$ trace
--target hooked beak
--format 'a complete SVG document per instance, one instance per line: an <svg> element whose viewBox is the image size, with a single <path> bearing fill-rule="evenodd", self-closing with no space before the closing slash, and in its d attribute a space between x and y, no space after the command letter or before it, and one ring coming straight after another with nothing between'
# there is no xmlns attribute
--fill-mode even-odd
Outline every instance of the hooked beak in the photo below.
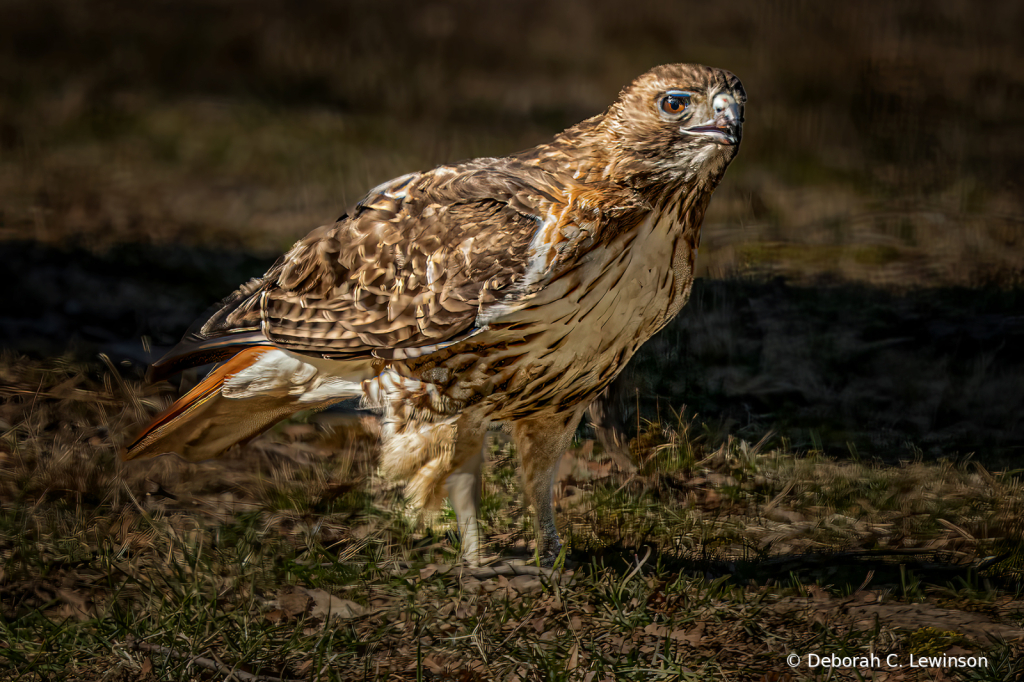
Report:
<svg viewBox="0 0 1024 682"><path fill-rule="evenodd" d="M716 115L710 120L688 128L680 128L680 132L684 134L703 138L716 143L730 146L738 144L741 136L741 127L742 121L739 105L731 94L721 93L713 99L713 107Z"/></svg>

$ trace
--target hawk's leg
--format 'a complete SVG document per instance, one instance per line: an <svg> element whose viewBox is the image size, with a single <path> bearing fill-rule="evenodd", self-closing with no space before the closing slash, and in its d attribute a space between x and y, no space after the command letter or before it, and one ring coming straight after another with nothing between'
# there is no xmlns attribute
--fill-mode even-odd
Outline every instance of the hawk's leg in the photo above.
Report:
<svg viewBox="0 0 1024 682"><path fill-rule="evenodd" d="M459 429L453 461L460 463L445 480L445 489L456 514L462 548L463 560L472 565L479 565L481 544L479 524L479 514L481 501L483 452L486 431L480 428L473 429L464 427Z"/></svg>
<svg viewBox="0 0 1024 682"><path fill-rule="evenodd" d="M524 490L527 501L535 510L538 553L543 561L550 562L561 551L561 543L557 531L552 494L559 462L563 453L569 446L585 408L581 406L571 411L528 418L513 423L512 431L522 465Z"/></svg>
<svg viewBox="0 0 1024 682"><path fill-rule="evenodd" d="M479 515L483 453L487 424L471 413L464 413L456 420L429 422L412 420L385 422L382 431L381 466L386 474L395 478L407 478L406 494L413 509L437 509L447 494L456 513L463 549L463 559L474 565L479 563L480 548Z"/></svg>

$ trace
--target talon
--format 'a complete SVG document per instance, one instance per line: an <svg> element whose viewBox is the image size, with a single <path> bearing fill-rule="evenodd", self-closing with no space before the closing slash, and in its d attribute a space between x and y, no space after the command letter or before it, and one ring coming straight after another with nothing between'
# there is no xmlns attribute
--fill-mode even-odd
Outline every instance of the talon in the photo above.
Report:
<svg viewBox="0 0 1024 682"><path fill-rule="evenodd" d="M546 543L543 549L539 551L539 565L546 567L550 567L554 565L561 553L562 549L562 545L559 541L554 543Z"/></svg>

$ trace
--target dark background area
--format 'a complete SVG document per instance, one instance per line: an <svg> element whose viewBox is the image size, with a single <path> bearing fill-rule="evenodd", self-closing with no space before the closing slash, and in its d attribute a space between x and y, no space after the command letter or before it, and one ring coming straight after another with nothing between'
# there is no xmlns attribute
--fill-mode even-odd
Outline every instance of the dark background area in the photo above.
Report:
<svg viewBox="0 0 1024 682"><path fill-rule="evenodd" d="M205 307L263 269L298 237L339 215L369 187L403 173L470 156L505 154L532 145L607 107L622 86L655 64L688 60L728 68L741 77L749 96L743 148L715 198L706 221L695 298L673 326L650 343L625 374L615 397L627 422L682 410L753 440L772 430L800 448L892 458L968 455L1011 463L1024 449L1024 295L1024 197L1020 170L1024 160L1024 7L1016 3L912 2L817 3L475 2L63 2L2 0L0 8L0 255L8 285L0 321L0 346L34 356L108 354L134 372L163 347L170 345Z"/></svg>

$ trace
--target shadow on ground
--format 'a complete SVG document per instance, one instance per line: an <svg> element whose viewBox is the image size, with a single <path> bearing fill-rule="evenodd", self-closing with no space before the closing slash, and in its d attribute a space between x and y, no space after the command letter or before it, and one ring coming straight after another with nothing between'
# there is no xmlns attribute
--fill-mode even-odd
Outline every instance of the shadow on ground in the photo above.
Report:
<svg viewBox="0 0 1024 682"><path fill-rule="evenodd" d="M630 436L649 419L673 426L674 415L685 408L719 430L757 441L770 432L796 449L824 451L833 456L879 457L888 460L973 456L990 467L1003 468L1024 454L1024 314L1024 289L934 288L895 293L860 284L824 282L811 286L792 286L782 280L748 279L698 280L688 306L672 324L642 348L610 392L611 418ZM261 274L271 261L235 251L163 246L125 245L102 252L80 249L60 249L33 242L0 242L0 260L9 264L8 277L20 283L21 296L11 298L0 315L0 345L39 357L60 354L70 347L83 360L103 351L115 362L127 361L140 369L170 346L202 311L249 278Z"/></svg>

